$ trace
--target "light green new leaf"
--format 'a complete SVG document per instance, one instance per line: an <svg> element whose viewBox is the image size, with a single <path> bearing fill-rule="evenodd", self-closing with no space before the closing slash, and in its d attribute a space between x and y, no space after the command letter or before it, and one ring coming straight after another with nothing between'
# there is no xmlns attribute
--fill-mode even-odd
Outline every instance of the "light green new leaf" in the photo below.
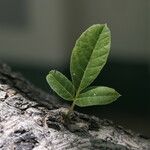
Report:
<svg viewBox="0 0 150 150"><path fill-rule="evenodd" d="M85 88L93 82L93 81L98 75L102 69L105 64L106 63L110 48L111 40L110 30L109 29L106 24L96 24L87 29L79 38L76 42L75 46L72 53L70 65L70 69L73 82L74 85L77 91L79 92Z"/></svg>
<svg viewBox="0 0 150 150"><path fill-rule="evenodd" d="M51 88L61 97L66 100L73 101L74 94L75 92L74 87L70 80L67 79L63 74L58 71L54 70L51 70L47 76L46 79Z"/></svg>
<svg viewBox="0 0 150 150"><path fill-rule="evenodd" d="M120 98L120 94L118 92L111 88L107 87L93 87L93 88L91 87L90 89L85 92L80 94L76 99L75 104L81 107L89 106L98 105L105 105L111 103L117 99L119 96Z"/></svg>

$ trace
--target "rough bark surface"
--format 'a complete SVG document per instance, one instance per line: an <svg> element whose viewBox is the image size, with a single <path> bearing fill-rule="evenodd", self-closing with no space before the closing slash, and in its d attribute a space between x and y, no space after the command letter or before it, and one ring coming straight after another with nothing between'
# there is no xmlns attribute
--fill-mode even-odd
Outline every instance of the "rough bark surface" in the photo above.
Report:
<svg viewBox="0 0 150 150"><path fill-rule="evenodd" d="M110 121L106 120L102 120L93 116L90 116L76 112L73 113L70 117L70 119L65 118L65 114L68 109L66 105L61 104L55 97L48 94L36 88L32 85L19 74L12 72L10 68L6 65L0 62L0 150L66 150L102 150L111 149L120 150L127 150L129 149L138 150L150 149L150 139L138 134L132 132L114 124Z"/></svg>

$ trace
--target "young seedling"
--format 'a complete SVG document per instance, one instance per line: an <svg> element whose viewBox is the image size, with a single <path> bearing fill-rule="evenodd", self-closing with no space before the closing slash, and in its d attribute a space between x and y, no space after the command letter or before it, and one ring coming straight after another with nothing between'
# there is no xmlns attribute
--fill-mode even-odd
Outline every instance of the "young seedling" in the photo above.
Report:
<svg viewBox="0 0 150 150"><path fill-rule="evenodd" d="M100 86L88 87L95 79L99 74L104 66L107 60L108 55L110 50L111 40L111 36L110 31L106 24L97 24L90 27L80 36L78 40L77 40L72 52L70 64L70 70L72 81L71 81L61 73L60 72L55 70L51 70L47 76L46 79L51 88L61 97L65 100L70 101L72 101L72 104L68 113L68 114L72 112L74 108L75 105L82 107L97 105L103 105L111 103L117 99L120 95L118 92L111 88L103 86Z"/></svg>

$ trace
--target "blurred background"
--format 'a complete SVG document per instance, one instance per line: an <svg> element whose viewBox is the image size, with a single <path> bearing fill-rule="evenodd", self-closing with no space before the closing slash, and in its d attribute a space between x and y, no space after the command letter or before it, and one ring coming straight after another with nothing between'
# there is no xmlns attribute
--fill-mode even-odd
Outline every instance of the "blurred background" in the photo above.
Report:
<svg viewBox="0 0 150 150"><path fill-rule="evenodd" d="M107 64L100 75L94 82L95 85L103 85L113 87L123 95L117 101L110 105L84 108L82 110L76 107L77 110L104 118L113 120L116 124L120 124L125 127L141 133L147 136L150 136L150 57L150 0L93 0L89 1L85 0L50 0L52 1L44 0L25 0L0 0L0 59L1 60L7 63L16 71L22 72L25 77L37 86L48 92L52 92L45 80L46 75L50 69L57 69L61 71L70 78L69 71L69 64L71 52L76 40L85 29L94 24L101 23L107 23L112 32L112 44L111 53Z"/></svg>

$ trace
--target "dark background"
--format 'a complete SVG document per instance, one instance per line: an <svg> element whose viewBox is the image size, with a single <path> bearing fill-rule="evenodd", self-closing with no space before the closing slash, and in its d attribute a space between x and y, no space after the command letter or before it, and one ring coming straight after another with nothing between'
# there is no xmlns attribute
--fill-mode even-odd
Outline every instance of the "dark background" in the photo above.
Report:
<svg viewBox="0 0 150 150"><path fill-rule="evenodd" d="M8 63L15 70L21 72L28 79L37 86L46 91L53 93L46 82L45 77L51 68L56 69L61 71L70 78L69 71L69 64L71 52L74 45L75 41L86 28L96 23L107 23L112 32L112 44L111 53L107 63L103 70L93 84L96 85L103 85L115 88L123 96L111 105L91 107L81 109L76 107L77 110L98 116L101 118L105 118L113 120L116 123L145 135L150 136L150 97L149 93L150 89L150 17L150 2L147 0L112 0L94 0L90 1L84 0L61 0L63 1L53 0L49 1L45 0L41 1L37 0L30 1L16 0L12 2L7 0L2 0L0 3L0 59Z"/></svg>

